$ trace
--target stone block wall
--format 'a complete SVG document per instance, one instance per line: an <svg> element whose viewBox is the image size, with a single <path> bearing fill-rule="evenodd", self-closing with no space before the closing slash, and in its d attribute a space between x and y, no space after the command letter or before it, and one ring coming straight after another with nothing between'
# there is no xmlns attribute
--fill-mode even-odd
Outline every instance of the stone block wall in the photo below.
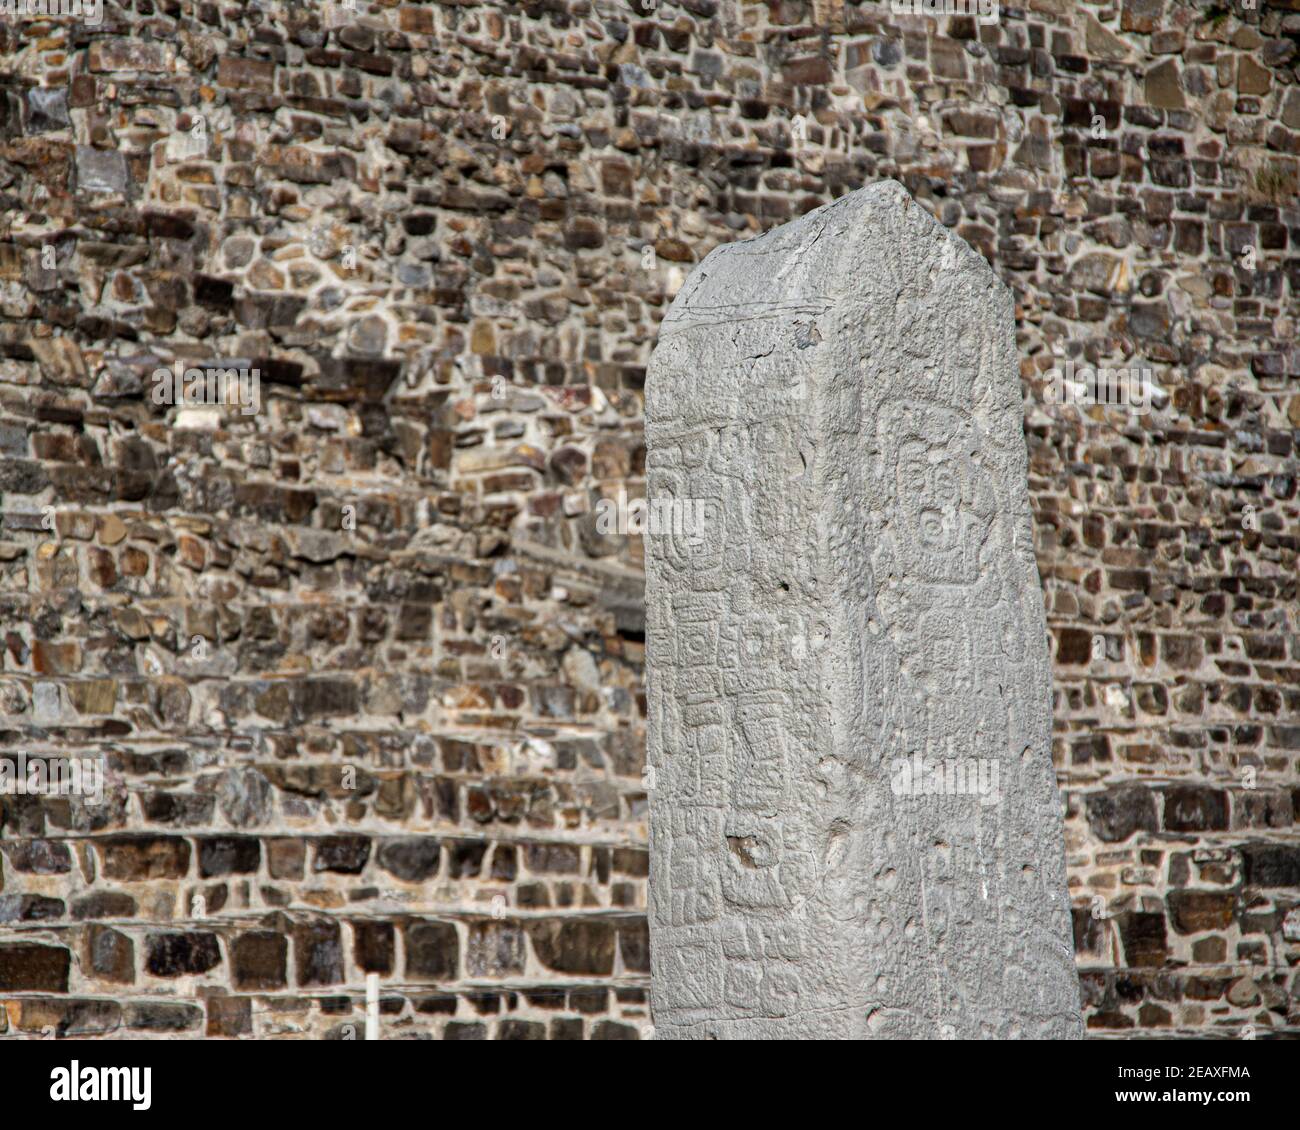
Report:
<svg viewBox="0 0 1300 1130"><path fill-rule="evenodd" d="M1040 0L999 9L996 21L892 14L886 3L788 0L262 3L106 3L99 23L26 17L0 22L0 751L102 758L109 778L102 804L76 797L0 796L0 1035L358 1037L367 973L379 973L385 1038L641 1038L648 1023L641 545L596 523L598 501L644 492L641 386L657 323L686 272L716 244L759 232L865 183L892 176L985 255L1016 293L1033 498L1056 670L1057 755L1087 1023L1096 1034L1300 1031L1300 627L1297 623L1297 433L1300 429L1300 3ZM1149 367L1159 391L1147 413L1055 403L1049 371L1064 362ZM258 408L156 402L155 370L208 364L257 370Z"/></svg>

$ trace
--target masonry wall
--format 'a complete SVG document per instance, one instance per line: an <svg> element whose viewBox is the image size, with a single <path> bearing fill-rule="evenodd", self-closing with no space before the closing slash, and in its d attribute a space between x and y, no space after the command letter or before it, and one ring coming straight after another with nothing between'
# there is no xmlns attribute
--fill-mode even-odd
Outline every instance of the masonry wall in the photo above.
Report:
<svg viewBox="0 0 1300 1130"><path fill-rule="evenodd" d="M984 254L1016 293L1038 547L1056 661L1056 745L1087 1020L1094 1033L1300 1030L1300 628L1296 617L1300 271L1300 3L1036 2L1001 9L997 23L891 15L882 3L560 0L531 3L135 3L97 24L0 20L0 632L0 749L106 759L105 799L0 796L0 1036L361 1036L365 974L380 974L385 1038L638 1038L648 1034L641 544L596 527L598 500L643 493L642 383L658 320L686 272L718 243L752 235L876 178L895 177ZM1162 394L1146 414L1052 403L1047 372L1062 360L1150 368ZM211 361L259 371L259 410L154 402L155 369Z"/></svg>

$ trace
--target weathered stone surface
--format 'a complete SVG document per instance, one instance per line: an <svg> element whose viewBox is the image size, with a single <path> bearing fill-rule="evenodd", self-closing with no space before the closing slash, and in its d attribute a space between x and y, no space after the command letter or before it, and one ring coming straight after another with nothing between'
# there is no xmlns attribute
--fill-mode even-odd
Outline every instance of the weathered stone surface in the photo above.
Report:
<svg viewBox="0 0 1300 1130"><path fill-rule="evenodd" d="M608 974L613 970L616 933L612 923L593 919L577 919L566 921L529 921L527 925L528 934L539 961L548 968L562 973L586 975Z"/></svg>
<svg viewBox="0 0 1300 1130"><path fill-rule="evenodd" d="M253 768L231 769L223 777L217 800L222 813L232 825L242 828L255 826L266 822L271 814L271 788L264 775Z"/></svg>
<svg viewBox="0 0 1300 1130"><path fill-rule="evenodd" d="M121 1020L121 1005L114 1001L105 1000L39 998L16 1002L18 1010L17 1030L62 1038L82 1038L110 1033L119 1027Z"/></svg>
<svg viewBox="0 0 1300 1130"><path fill-rule="evenodd" d="M219 1037L234 1038L250 1034L252 1030L252 1001L248 998L229 997L217 995L209 997L207 1001L207 1022L205 1033L208 1037Z"/></svg>
<svg viewBox="0 0 1300 1130"><path fill-rule="evenodd" d="M1152 67L1145 75L1145 90L1147 103L1151 106L1162 109L1181 109L1187 104L1180 82L1180 70L1178 60L1169 59Z"/></svg>
<svg viewBox="0 0 1300 1130"><path fill-rule="evenodd" d="M1081 1034L1059 806L1051 760L1048 648L1028 500L1011 296L974 251L934 221L897 183L883 181L756 238L715 249L688 278L665 318L647 376L647 588L653 1005L657 1036L744 1038L1074 1037ZM655 527L654 506L703 505L693 528Z"/></svg>
<svg viewBox="0 0 1300 1130"><path fill-rule="evenodd" d="M40 991L61 993L67 991L71 954L66 948L32 943L13 942L0 944L0 991Z"/></svg>
<svg viewBox="0 0 1300 1130"><path fill-rule="evenodd" d="M387 872L401 880L414 883L423 882L437 874L440 866L440 841L431 837L421 837L386 841L381 845L378 855L378 864Z"/></svg>
<svg viewBox="0 0 1300 1130"><path fill-rule="evenodd" d="M124 1023L127 1028L145 1032L180 1032L196 1028L203 1019L203 1011L198 1005L154 1002L143 1002L127 1006L124 1016Z"/></svg>
<svg viewBox="0 0 1300 1130"><path fill-rule="evenodd" d="M1169 956L1166 919L1163 914L1147 912L1127 912L1119 917L1119 931L1128 964L1137 967L1161 967Z"/></svg>
<svg viewBox="0 0 1300 1130"><path fill-rule="evenodd" d="M0 845L11 868L20 873L41 874L66 874L72 869L71 854L65 844L57 841L37 839L28 839Z"/></svg>
<svg viewBox="0 0 1300 1130"><path fill-rule="evenodd" d="M1236 904L1236 897L1232 892L1183 890L1171 892L1168 899L1172 915L1172 920L1178 933L1185 935L1199 934L1205 931L1227 929L1232 921Z"/></svg>
<svg viewBox="0 0 1300 1130"><path fill-rule="evenodd" d="M136 901L128 895L121 892L109 891L98 891L74 901L71 908L73 919L90 920L104 918L127 918L133 916L137 909Z"/></svg>
<svg viewBox="0 0 1300 1130"><path fill-rule="evenodd" d="M28 126L34 132L42 132L61 129L71 125L68 110L68 95L66 89L48 89L34 88L27 93L28 117Z"/></svg>
<svg viewBox="0 0 1300 1130"><path fill-rule="evenodd" d="M128 984L134 983L135 977L134 947L130 938L118 931L106 926L95 926L87 933L89 965L94 975L107 981Z"/></svg>
<svg viewBox="0 0 1300 1130"><path fill-rule="evenodd" d="M11 923L40 921L57 919L63 916L66 908L62 900L32 893L0 894L0 925Z"/></svg>
<svg viewBox="0 0 1300 1130"><path fill-rule="evenodd" d="M76 153L77 185L81 191L88 193L124 193L129 183L129 174L125 157L121 152L78 146Z"/></svg>
<svg viewBox="0 0 1300 1130"><path fill-rule="evenodd" d="M147 940L146 969L154 976L167 978L206 973L217 966L221 959L217 935L206 932L151 934Z"/></svg>
<svg viewBox="0 0 1300 1130"><path fill-rule="evenodd" d="M297 984L302 987L337 984L343 979L343 958L340 927L336 921L319 919L296 924L293 937Z"/></svg>
<svg viewBox="0 0 1300 1130"><path fill-rule="evenodd" d="M260 864L261 852L260 843L255 837L232 836L228 837L206 837L198 840L198 855L199 873L201 877L216 877L235 874L246 874L256 872Z"/></svg>
<svg viewBox="0 0 1300 1130"><path fill-rule="evenodd" d="M128 881L161 878L183 878L188 871L191 851L189 842L179 837L125 836L101 840L97 845L102 855L104 873L108 878Z"/></svg>
<svg viewBox="0 0 1300 1130"><path fill-rule="evenodd" d="M1264 888L1300 888L1300 845L1253 843L1243 848L1246 882L1252 886Z"/></svg>
<svg viewBox="0 0 1300 1130"><path fill-rule="evenodd" d="M527 950L524 930L519 921L499 920L487 920L471 923L468 929L465 965L467 974L472 977L500 977L523 974L526 966Z"/></svg>
<svg viewBox="0 0 1300 1130"><path fill-rule="evenodd" d="M354 940L354 959L358 968L366 973L376 972L385 975L393 973L396 944L396 930L391 922L361 920L352 922L351 926Z"/></svg>
<svg viewBox="0 0 1300 1130"><path fill-rule="evenodd" d="M287 981L288 938L278 932L261 930L246 932L233 939L230 946L232 981L238 990L271 990L285 988Z"/></svg>
<svg viewBox="0 0 1300 1130"><path fill-rule="evenodd" d="M250 89L267 92L273 88L275 66L271 61L223 56L218 60L217 85L232 89Z"/></svg>
<svg viewBox="0 0 1300 1130"><path fill-rule="evenodd" d="M1120 786L1100 792L1089 794L1086 801L1089 824L1094 834L1104 843L1125 841L1137 831L1155 832L1158 828L1155 800L1149 791L1139 786Z"/></svg>
<svg viewBox="0 0 1300 1130"><path fill-rule="evenodd" d="M448 922L416 921L405 924L404 933L404 945L406 956L406 977L421 980L448 981L456 979L459 963L459 942L455 926Z"/></svg>
<svg viewBox="0 0 1300 1130"><path fill-rule="evenodd" d="M369 858L370 852L370 841L367 837L357 836L339 836L324 838L316 842L313 863L313 871L329 871L347 874L360 874Z"/></svg>

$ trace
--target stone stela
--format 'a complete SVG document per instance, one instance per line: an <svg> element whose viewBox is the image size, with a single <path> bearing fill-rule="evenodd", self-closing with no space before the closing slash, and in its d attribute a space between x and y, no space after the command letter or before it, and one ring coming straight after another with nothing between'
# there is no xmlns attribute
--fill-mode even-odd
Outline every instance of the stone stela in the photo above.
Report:
<svg viewBox="0 0 1300 1130"><path fill-rule="evenodd" d="M649 703L652 1009L656 1038L1068 1038L1082 1035L1066 883L1062 822L1050 751L1051 710L1048 639L1032 534L1011 295L979 255L928 215L895 181L859 190L758 238L717 248L692 272L665 318L647 376L648 496L693 506L699 518L689 540L671 527L646 532Z"/></svg>

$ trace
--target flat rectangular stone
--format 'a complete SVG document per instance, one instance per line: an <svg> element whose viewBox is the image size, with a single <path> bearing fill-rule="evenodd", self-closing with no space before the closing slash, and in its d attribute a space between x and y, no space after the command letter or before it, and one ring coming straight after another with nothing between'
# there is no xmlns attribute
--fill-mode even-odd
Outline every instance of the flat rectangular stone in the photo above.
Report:
<svg viewBox="0 0 1300 1130"><path fill-rule="evenodd" d="M272 61L231 56L222 56L218 62L217 82L219 86L229 89L245 89L270 93L274 88L275 65Z"/></svg>
<svg viewBox="0 0 1300 1130"><path fill-rule="evenodd" d="M172 69L174 58L173 48L167 43L128 38L112 38L92 40L88 52L88 68L93 72L137 71L152 73L165 73Z"/></svg>

